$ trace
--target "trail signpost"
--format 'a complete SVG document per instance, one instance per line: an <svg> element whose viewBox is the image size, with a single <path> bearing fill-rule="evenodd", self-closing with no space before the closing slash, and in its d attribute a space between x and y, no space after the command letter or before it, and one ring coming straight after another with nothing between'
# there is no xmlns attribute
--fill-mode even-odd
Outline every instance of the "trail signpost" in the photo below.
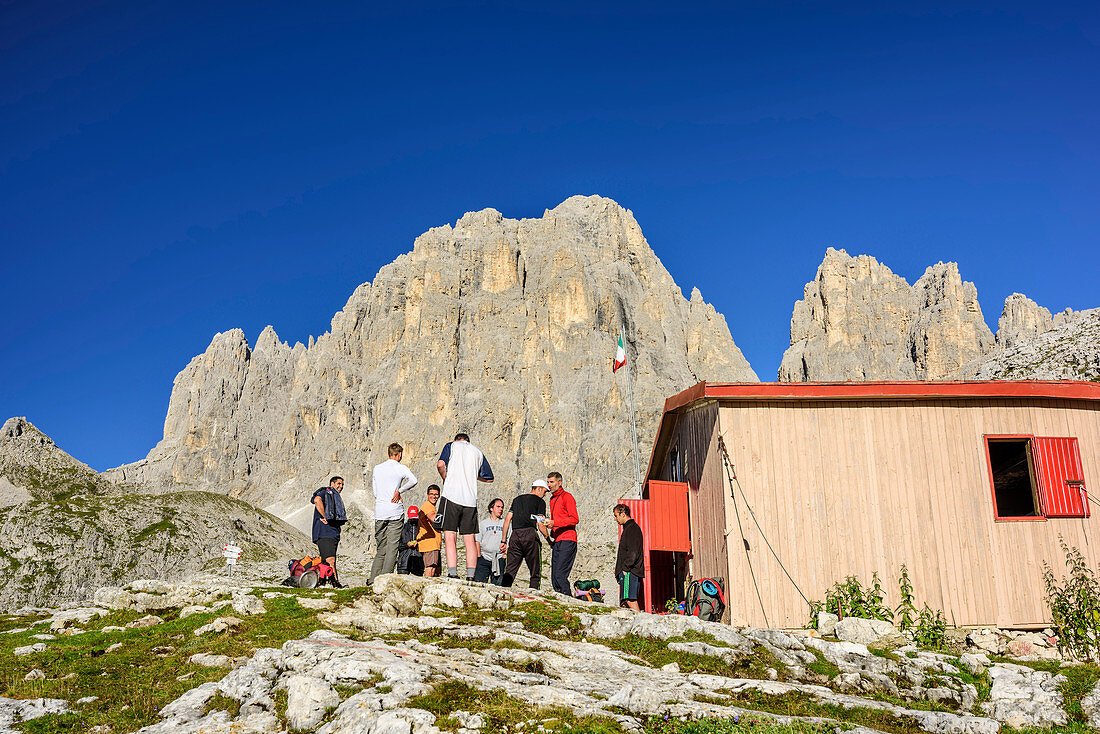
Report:
<svg viewBox="0 0 1100 734"><path fill-rule="evenodd" d="M238 561L243 549L230 541L223 548L222 556L226 559L228 571L228 576L232 576L233 568Z"/></svg>

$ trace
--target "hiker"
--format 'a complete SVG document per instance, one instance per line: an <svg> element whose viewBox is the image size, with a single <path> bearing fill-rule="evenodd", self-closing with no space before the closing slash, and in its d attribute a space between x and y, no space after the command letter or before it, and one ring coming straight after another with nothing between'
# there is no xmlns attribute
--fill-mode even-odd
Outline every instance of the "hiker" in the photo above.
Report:
<svg viewBox="0 0 1100 734"><path fill-rule="evenodd" d="M375 499L375 525L376 553L372 564L370 583L379 575L393 572L395 568L405 516L405 509L401 498L403 493L417 485L417 479L410 469L401 463L404 448L396 442L390 444L387 449L388 459L373 468L372 486Z"/></svg>
<svg viewBox="0 0 1100 734"><path fill-rule="evenodd" d="M477 561L476 536L478 529L477 506L477 482L492 482L494 478L489 463L480 449L470 443L468 434L459 432L443 449L437 462L437 469L443 482L439 512L443 515L442 527L447 556L448 577L457 578L457 535L462 534L466 553L467 579L473 580Z"/></svg>
<svg viewBox="0 0 1100 734"><path fill-rule="evenodd" d="M424 576L423 556L418 549L417 538L419 530L419 511L415 505L407 509L407 516L402 529L400 547L397 558L397 573Z"/></svg>
<svg viewBox="0 0 1100 734"><path fill-rule="evenodd" d="M440 559L441 537L434 523L437 512L437 504L440 498L440 489L438 485L432 484L427 489L425 502L419 507L418 520L417 549L422 554L423 573L424 577L435 577L440 575L441 566Z"/></svg>
<svg viewBox="0 0 1100 734"><path fill-rule="evenodd" d="M503 534L504 522L503 518L504 502L502 498L494 498L488 505L489 514L480 521L479 532L477 538L479 556L478 557L474 580L480 582L488 582L494 585L500 585L504 571L505 555L501 550L505 540Z"/></svg>
<svg viewBox="0 0 1100 734"><path fill-rule="evenodd" d="M547 479L550 495L550 536L552 544L551 579L554 591L568 596L572 596L569 578L576 557L578 545L577 525L580 521L575 499L562 485L562 476L559 472L553 471L548 474Z"/></svg>
<svg viewBox="0 0 1100 734"><path fill-rule="evenodd" d="M539 532L549 541L549 534L546 523L546 506L544 498L549 488L544 480L534 480L529 493L520 495L515 498L505 519L501 535L509 540L500 544L501 553L507 551L507 562L501 585L510 588L522 562L526 562L530 576L529 588L539 589L541 578L541 547Z"/></svg>
<svg viewBox="0 0 1100 734"><path fill-rule="evenodd" d="M346 514L341 496L344 480L338 476L333 476L328 486L320 488L314 492L311 499L314 509L312 531L312 539L317 546L319 555L333 570L333 574L329 580L330 585L337 588L343 588L336 572L336 557L342 526L346 521ZM320 583L324 583L323 578Z"/></svg>
<svg viewBox="0 0 1100 734"><path fill-rule="evenodd" d="M620 587L620 606L625 606L636 611L640 611L640 601L642 597L642 585L644 578L644 551L642 531L636 521L631 518L629 505L619 503L613 509L614 518L621 528L615 571L615 575Z"/></svg>

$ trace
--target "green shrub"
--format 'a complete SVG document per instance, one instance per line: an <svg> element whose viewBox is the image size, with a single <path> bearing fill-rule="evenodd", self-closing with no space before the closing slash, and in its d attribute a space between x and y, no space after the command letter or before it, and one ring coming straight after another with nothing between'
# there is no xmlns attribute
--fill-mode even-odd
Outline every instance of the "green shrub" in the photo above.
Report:
<svg viewBox="0 0 1100 734"><path fill-rule="evenodd" d="M1100 584L1078 548L1068 546L1060 536L1059 541L1064 553L1068 573L1062 584L1057 580L1050 566L1044 561L1044 581L1046 592L1046 599L1059 640L1058 644L1060 652L1069 652L1081 660L1100 661Z"/></svg>
<svg viewBox="0 0 1100 734"><path fill-rule="evenodd" d="M841 618L850 616L883 620L892 622L893 616L889 608L884 605L885 595L876 572L869 587L864 587L856 576L848 576L841 582L837 582L827 590L825 601L811 602L811 614L810 627L816 627L817 612L824 611L834 614Z"/></svg>
<svg viewBox="0 0 1100 734"><path fill-rule="evenodd" d="M916 621L917 612L912 584L909 578L906 565L902 564L898 580L900 601L895 610L898 620L898 628L903 631L912 628Z"/></svg>
<svg viewBox="0 0 1100 734"><path fill-rule="evenodd" d="M916 644L922 647L936 649L942 648L945 643L947 624L943 612L939 610L932 610L926 603L918 616L916 624L912 629L913 639Z"/></svg>

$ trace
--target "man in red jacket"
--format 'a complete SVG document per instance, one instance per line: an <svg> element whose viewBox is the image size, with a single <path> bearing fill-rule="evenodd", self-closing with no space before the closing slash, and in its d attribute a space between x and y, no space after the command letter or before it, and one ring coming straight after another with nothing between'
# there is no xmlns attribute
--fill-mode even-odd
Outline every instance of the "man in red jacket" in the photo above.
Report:
<svg viewBox="0 0 1100 734"><path fill-rule="evenodd" d="M555 471L548 474L547 481L551 494L550 503L550 536L552 544L551 577L553 589L562 594L572 596L569 578L576 556L578 544L576 526L580 522L575 499L572 494L562 487L562 475Z"/></svg>

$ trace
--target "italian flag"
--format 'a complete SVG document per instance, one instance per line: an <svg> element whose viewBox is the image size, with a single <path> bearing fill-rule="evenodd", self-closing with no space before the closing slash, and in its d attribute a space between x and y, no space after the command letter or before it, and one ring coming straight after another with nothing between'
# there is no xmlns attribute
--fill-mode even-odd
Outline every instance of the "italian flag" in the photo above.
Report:
<svg viewBox="0 0 1100 734"><path fill-rule="evenodd" d="M626 355L622 336L620 335L613 365L613 372L615 372L626 364Z"/></svg>

